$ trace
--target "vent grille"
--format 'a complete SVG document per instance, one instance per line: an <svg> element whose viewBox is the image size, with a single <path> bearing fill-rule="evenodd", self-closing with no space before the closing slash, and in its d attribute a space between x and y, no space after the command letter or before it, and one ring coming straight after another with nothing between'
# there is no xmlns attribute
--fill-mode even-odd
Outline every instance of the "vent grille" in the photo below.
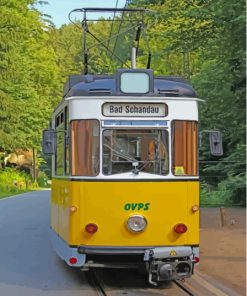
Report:
<svg viewBox="0 0 247 296"><path fill-rule="evenodd" d="M89 92L89 94L103 94L101 93L106 94L111 94L112 93L111 89L90 89Z"/></svg>

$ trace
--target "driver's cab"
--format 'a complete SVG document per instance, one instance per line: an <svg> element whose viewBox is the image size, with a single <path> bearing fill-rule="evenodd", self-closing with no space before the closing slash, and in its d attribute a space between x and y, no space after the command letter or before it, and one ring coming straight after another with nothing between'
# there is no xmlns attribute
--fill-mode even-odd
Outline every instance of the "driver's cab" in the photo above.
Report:
<svg viewBox="0 0 247 296"><path fill-rule="evenodd" d="M125 173L133 170L133 166L137 175L139 171L160 175L166 175L169 171L169 160L168 133L166 130L156 129L105 129L103 132L103 175L111 175L119 173Z"/></svg>

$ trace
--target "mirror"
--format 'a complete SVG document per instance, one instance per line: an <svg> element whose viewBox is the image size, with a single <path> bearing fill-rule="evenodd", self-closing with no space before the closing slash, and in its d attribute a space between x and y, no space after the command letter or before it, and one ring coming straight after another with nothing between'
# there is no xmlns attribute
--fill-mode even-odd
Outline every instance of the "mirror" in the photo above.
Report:
<svg viewBox="0 0 247 296"><path fill-rule="evenodd" d="M44 130L43 132L42 149L43 154L55 154L56 150L56 134L55 130L51 129L47 130Z"/></svg>
<svg viewBox="0 0 247 296"><path fill-rule="evenodd" d="M217 156L222 156L223 154L222 139L222 135L220 131L211 131L209 132L210 150L212 155Z"/></svg>

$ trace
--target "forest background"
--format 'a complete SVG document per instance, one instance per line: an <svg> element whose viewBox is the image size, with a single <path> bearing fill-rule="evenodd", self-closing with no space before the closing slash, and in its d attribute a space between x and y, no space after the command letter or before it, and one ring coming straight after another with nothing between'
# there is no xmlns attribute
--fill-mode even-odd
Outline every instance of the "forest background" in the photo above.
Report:
<svg viewBox="0 0 247 296"><path fill-rule="evenodd" d="M146 67L148 51L153 52L151 65L156 75L172 75L185 77L193 86L204 103L200 103L200 130L219 129L223 135L224 156L220 157L212 157L209 152L208 141L203 138L200 150L200 171L202 204L246 206L246 123L246 99L245 38L246 16L245 1L219 0L134 0L125 2L130 7L143 7L157 12L145 15L144 20L147 25L145 38L140 40L137 64L139 68ZM30 149L37 153L40 169L49 174L49 170L40 157L40 148L42 130L47 128L52 111L61 99L65 81L69 74L80 74L83 69L83 36L80 22L63 25L60 29L55 27L51 18L37 10L36 4L43 1L27 0L0 0L1 5L0 18L0 154L1 159L0 174L0 191L13 190L13 180L27 181L28 176L15 170L6 168L3 161L7 154L18 149ZM113 74L117 67L130 66L130 54L136 32L136 25L124 35L107 40L109 36L126 30L128 25L124 22L118 21L113 24L109 22L89 22L89 30L100 40L107 39L100 46L94 46L95 42L92 38L88 38L88 46L92 46L89 54L89 74ZM119 20L124 19L128 15L118 15L114 17ZM106 52L104 47L109 47L112 52ZM114 59L113 51L121 60Z"/></svg>

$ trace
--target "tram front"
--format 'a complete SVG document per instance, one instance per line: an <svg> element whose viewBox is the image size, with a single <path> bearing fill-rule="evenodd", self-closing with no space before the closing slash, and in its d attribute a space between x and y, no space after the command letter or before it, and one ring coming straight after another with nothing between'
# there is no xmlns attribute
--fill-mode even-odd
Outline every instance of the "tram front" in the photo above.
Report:
<svg viewBox="0 0 247 296"><path fill-rule="evenodd" d="M71 80L61 108L67 108L70 155L69 172L63 180L57 177L55 171L53 180L52 207L57 207L59 219L52 219L52 230L55 234L54 245L60 255L69 265L82 267L99 266L137 266L146 268L149 275L149 282L153 284L165 280L182 278L191 276L195 265L199 260L199 194L197 144L198 111L196 95L190 85L181 79L172 77L154 77L151 70L129 70L119 70L115 77L81 76ZM57 196L66 187L67 197L61 202ZM61 253L61 244L68 252ZM54 121L59 112L59 108L54 115ZM60 158L55 155L54 163Z"/></svg>

